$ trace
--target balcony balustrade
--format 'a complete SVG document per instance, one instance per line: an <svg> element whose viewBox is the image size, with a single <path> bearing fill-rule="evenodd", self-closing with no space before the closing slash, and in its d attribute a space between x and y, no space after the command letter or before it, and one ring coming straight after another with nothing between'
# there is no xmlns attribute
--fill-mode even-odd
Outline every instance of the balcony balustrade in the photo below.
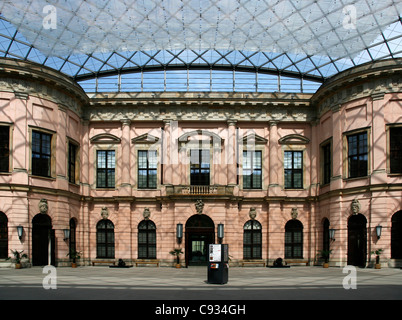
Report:
<svg viewBox="0 0 402 320"><path fill-rule="evenodd" d="M171 196L173 195L178 196L193 196L197 195L206 196L232 196L234 187L225 185L167 185L166 188L166 195Z"/></svg>

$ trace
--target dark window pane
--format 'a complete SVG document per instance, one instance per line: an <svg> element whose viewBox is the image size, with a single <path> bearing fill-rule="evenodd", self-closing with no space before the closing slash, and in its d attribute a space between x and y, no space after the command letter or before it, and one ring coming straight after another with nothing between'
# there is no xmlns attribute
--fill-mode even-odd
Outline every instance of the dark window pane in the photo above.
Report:
<svg viewBox="0 0 402 320"><path fill-rule="evenodd" d="M303 258L303 226L301 222L297 220L290 220L285 226L285 258Z"/></svg>
<svg viewBox="0 0 402 320"><path fill-rule="evenodd" d="M148 220L143 220L138 226L138 259L156 259L156 226L152 221Z"/></svg>
<svg viewBox="0 0 402 320"><path fill-rule="evenodd" d="M285 177L284 181L286 189L299 189L303 188L303 151L285 151L284 158L284 165L285 171L284 173Z"/></svg>
<svg viewBox="0 0 402 320"><path fill-rule="evenodd" d="M390 173L402 173L402 127L396 127L394 128L390 128Z"/></svg>
<svg viewBox="0 0 402 320"><path fill-rule="evenodd" d="M349 176L350 178L367 176L368 172L368 158L367 137L367 133L366 132L362 133L356 134L347 137L348 145L348 156Z"/></svg>
<svg viewBox="0 0 402 320"><path fill-rule="evenodd" d="M155 150L146 151L138 151L138 188L144 188L157 189L157 154Z"/></svg>
<svg viewBox="0 0 402 320"><path fill-rule="evenodd" d="M322 147L323 161L323 179L322 183L325 184L326 184L330 183L331 175L332 177L331 168L331 157L332 159L331 150L331 144L329 143Z"/></svg>
<svg viewBox="0 0 402 320"><path fill-rule="evenodd" d="M10 127L6 126L0 126L0 172L8 172L9 170L9 166L10 146L10 137L9 135L10 131Z"/></svg>
<svg viewBox="0 0 402 320"><path fill-rule="evenodd" d="M114 188L115 184L115 150L97 150L97 188Z"/></svg>
<svg viewBox="0 0 402 320"><path fill-rule="evenodd" d="M243 151L243 189L262 189L262 151Z"/></svg>
<svg viewBox="0 0 402 320"><path fill-rule="evenodd" d="M108 220L103 220L97 223L97 233L96 237L97 241L97 258L114 258L115 254L115 245L114 230L114 226L112 222Z"/></svg>
<svg viewBox="0 0 402 320"><path fill-rule="evenodd" d="M261 224L254 220L250 220L244 225L243 242L243 259L262 259L262 241Z"/></svg>
<svg viewBox="0 0 402 320"><path fill-rule="evenodd" d="M210 154L209 150L190 150L190 181L191 185L210 185Z"/></svg>
<svg viewBox="0 0 402 320"><path fill-rule="evenodd" d="M45 133L32 131L32 174L35 175L47 177L50 177L51 173L51 135Z"/></svg>
<svg viewBox="0 0 402 320"><path fill-rule="evenodd" d="M77 151L78 147L75 145L69 142L68 166L68 174L69 182L72 183L76 183L76 176L75 178L76 171L76 167Z"/></svg>

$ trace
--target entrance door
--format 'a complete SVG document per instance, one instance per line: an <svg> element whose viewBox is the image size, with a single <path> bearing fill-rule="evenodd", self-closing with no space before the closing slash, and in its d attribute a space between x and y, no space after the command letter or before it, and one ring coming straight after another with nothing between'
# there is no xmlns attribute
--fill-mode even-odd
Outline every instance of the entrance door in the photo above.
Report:
<svg viewBox="0 0 402 320"><path fill-rule="evenodd" d="M51 219L48 215L44 214L37 214L32 221L33 226L32 235L32 262L33 266L43 266L49 264L49 251L50 253L50 260L52 265L55 265L55 234L51 224Z"/></svg>
<svg viewBox="0 0 402 320"><path fill-rule="evenodd" d="M197 265L208 265L208 253L209 245L214 243L214 224L211 218L205 215L195 215L190 217L186 224L186 245L186 266Z"/></svg>
<svg viewBox="0 0 402 320"><path fill-rule="evenodd" d="M365 267L366 263L367 253L367 231L366 227L367 219L361 214L350 216L348 223L348 265L358 266L361 267Z"/></svg>

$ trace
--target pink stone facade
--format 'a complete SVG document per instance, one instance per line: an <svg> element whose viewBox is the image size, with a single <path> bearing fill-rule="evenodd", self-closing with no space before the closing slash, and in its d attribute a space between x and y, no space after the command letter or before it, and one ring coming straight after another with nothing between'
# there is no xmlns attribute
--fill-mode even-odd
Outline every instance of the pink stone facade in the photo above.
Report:
<svg viewBox="0 0 402 320"><path fill-rule="evenodd" d="M2 58L0 76L0 126L8 128L8 168L0 173L0 212L7 250L24 250L29 258L24 265L42 265L48 252L48 261L58 266L70 266L69 247L74 246L81 254L78 264L90 265L94 262L108 263L122 259L128 264L150 266L174 266L175 260L169 252L175 248L182 248L181 265L202 263L203 256L197 256L208 243L221 241L229 245L232 266L272 265L279 256L290 264L314 265L322 263L317 251L331 248L330 266L343 266L348 264L373 266L375 258L370 252L382 248L381 262L383 266L397 267L402 261L396 252L402 237L393 222L402 208L402 172L391 172L392 140L399 137L393 129L402 127L402 103L401 60L395 60L360 66L331 78L316 94L254 93L129 93L87 94L73 81L54 71L25 62ZM41 141L40 157L48 162L48 175L41 175L35 165L35 141ZM192 156L198 150L206 150L208 158L197 166ZM253 153L253 185L248 184L249 163L245 157ZM140 152L156 153L156 163L140 159ZM46 198L48 208L40 214L39 203ZM218 224L224 224L224 238L218 239ZM179 241L176 230L179 223L183 226L183 237ZM364 247L356 247L355 237L361 237ZM376 226L382 226L381 238L376 235ZM22 238L18 237L17 226L23 226ZM329 239L329 229L335 229L334 239ZM202 176L206 183L193 183ZM45 152L45 137L51 137ZM47 242L43 229L51 235ZM354 145L358 154L353 158ZM353 201L358 204L353 211ZM65 230L71 230L67 238Z"/></svg>

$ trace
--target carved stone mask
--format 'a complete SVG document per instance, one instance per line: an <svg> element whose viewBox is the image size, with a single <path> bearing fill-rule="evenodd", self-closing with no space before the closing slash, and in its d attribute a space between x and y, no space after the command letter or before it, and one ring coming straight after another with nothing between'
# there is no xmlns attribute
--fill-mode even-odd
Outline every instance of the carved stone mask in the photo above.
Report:
<svg viewBox="0 0 402 320"><path fill-rule="evenodd" d="M46 199L41 199L38 206L39 208L40 213L43 214L47 214L48 210L48 204Z"/></svg>

